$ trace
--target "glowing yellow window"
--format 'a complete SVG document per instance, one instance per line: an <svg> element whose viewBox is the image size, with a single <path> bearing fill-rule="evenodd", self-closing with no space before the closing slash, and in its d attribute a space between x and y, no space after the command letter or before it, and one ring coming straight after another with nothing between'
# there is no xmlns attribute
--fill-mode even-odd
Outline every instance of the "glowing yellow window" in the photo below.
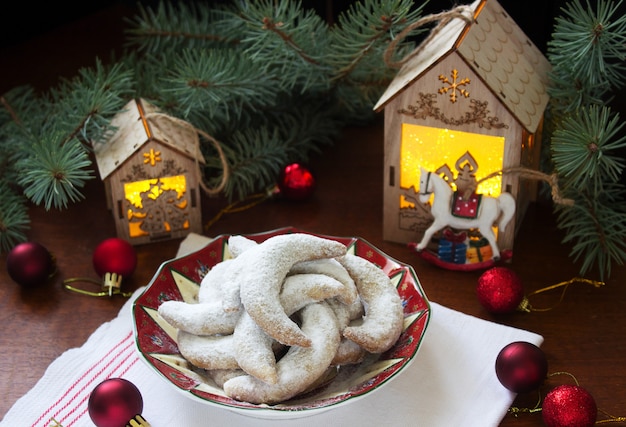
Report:
<svg viewBox="0 0 626 427"><path fill-rule="evenodd" d="M420 166L433 173L446 166L456 177L459 171L457 165L469 156L475 163L472 171L478 181L492 173L502 170L505 138L452 130L403 123L402 128L400 158L400 187L407 189L413 187L419 192L419 184ZM498 196L501 192L502 182L501 177L497 176L484 181L478 185L476 192L494 197ZM401 205L408 203L402 200Z"/></svg>
<svg viewBox="0 0 626 427"><path fill-rule="evenodd" d="M124 184L124 195L129 204L127 215L130 237L136 237L170 232L189 228L188 205L186 195L186 179L184 175L164 177L133 182Z"/></svg>

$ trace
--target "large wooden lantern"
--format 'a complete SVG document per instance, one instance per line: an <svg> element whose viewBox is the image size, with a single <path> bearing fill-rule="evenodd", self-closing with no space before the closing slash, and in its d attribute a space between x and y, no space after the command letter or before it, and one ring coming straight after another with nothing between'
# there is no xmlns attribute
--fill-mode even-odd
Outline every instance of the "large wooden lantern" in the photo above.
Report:
<svg viewBox="0 0 626 427"><path fill-rule="evenodd" d="M117 230L117 235L135 245L182 237L191 232L202 232L198 164L205 161L199 150L197 136L191 127L183 126L173 120L160 120L156 107L140 99L131 101L113 119L111 124L115 131L107 140L93 146L100 175L105 185L108 206L112 211Z"/></svg>
<svg viewBox="0 0 626 427"><path fill-rule="evenodd" d="M502 192L510 192L516 203L515 216L503 232L497 233L498 247L512 249L515 232L526 209L536 192L536 182L521 180L518 174L497 173L516 167L538 168L540 152L540 136L544 110L548 102L547 90L549 62L495 0L478 0L469 5L469 19L454 18L440 28L435 36L429 38L418 48L418 52L405 63L373 109L384 110L385 141L384 170L384 210L383 239L406 244L421 237L434 219L427 205L419 202L421 168L442 175L456 191L464 189L468 179L478 184L475 193L496 197ZM492 173L495 177L481 181Z"/></svg>

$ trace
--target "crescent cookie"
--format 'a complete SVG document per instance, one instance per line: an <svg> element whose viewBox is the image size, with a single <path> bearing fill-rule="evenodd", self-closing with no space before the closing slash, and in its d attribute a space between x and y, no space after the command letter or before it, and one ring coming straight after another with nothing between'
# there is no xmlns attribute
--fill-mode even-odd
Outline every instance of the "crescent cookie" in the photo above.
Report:
<svg viewBox="0 0 626 427"><path fill-rule="evenodd" d="M238 235L233 235L228 238L228 248L231 255L234 258L238 257L242 253L248 249L257 245L257 242L244 236Z"/></svg>
<svg viewBox="0 0 626 427"><path fill-rule="evenodd" d="M358 319L361 320L364 313L364 308L360 298L351 304L347 305L343 303L337 298L332 298L327 301L334 312L341 332L343 332L344 328L354 320Z"/></svg>
<svg viewBox="0 0 626 427"><path fill-rule="evenodd" d="M321 259L299 262L290 269L290 274L300 274L307 273L324 274L337 280L344 285L344 290L337 298L342 302L348 305L354 303L358 297L358 292L356 287L354 281L344 267L334 258L325 258Z"/></svg>
<svg viewBox="0 0 626 427"><path fill-rule="evenodd" d="M222 287L223 277L229 266L232 261L231 259L226 259L213 266L204 277L201 282L198 294L198 303L221 301L225 298L224 294L224 290Z"/></svg>
<svg viewBox="0 0 626 427"><path fill-rule="evenodd" d="M367 352L360 345L346 338L342 338L342 339L335 355L331 363L332 366L337 366L360 363L364 358Z"/></svg>
<svg viewBox="0 0 626 427"><path fill-rule="evenodd" d="M312 339L309 347L292 346L283 358L278 361L277 366L278 380L276 384L268 384L250 375L239 376L226 381L223 387L226 394L231 398L256 404L265 403L271 404L286 400L300 393L313 383L326 371L335 355L340 341L340 335L335 321L333 312L324 302L306 305L301 311L302 323L302 330Z"/></svg>
<svg viewBox="0 0 626 427"><path fill-rule="evenodd" d="M223 384L228 380L237 376L246 375L245 371L238 369L216 369L212 370L206 370L207 375L212 379L219 388L223 388Z"/></svg>
<svg viewBox="0 0 626 427"><path fill-rule="evenodd" d="M182 356L195 366L201 368L209 370L220 369L235 369L239 367L235 357L233 345L233 335L227 335L201 336L188 333L184 331L179 331L177 338L179 350Z"/></svg>
<svg viewBox="0 0 626 427"><path fill-rule="evenodd" d="M402 332L404 315L401 299L395 287L389 278L379 267L365 259L354 255L349 254L338 259L354 279L358 290L365 307L365 314L362 325L354 326L348 326L343 331L343 336L353 341L371 353L380 353L389 349L397 340Z"/></svg>
<svg viewBox="0 0 626 427"><path fill-rule="evenodd" d="M165 301L159 306L158 311L162 318L175 328L191 333L199 335L226 334L232 334L236 323L240 315L240 310L235 310L228 312L224 312L222 303L223 295L221 285L223 275L229 265L229 259L215 265L202 280L198 294L198 303L188 303L181 301Z"/></svg>
<svg viewBox="0 0 626 427"><path fill-rule="evenodd" d="M241 301L247 312L266 333L276 340L285 345L309 346L312 342L289 317L285 312L280 302L279 295L282 284L292 266L298 262L312 259L331 258L344 255L347 249L342 243L303 233L294 233L271 237L263 242L246 250L233 260L233 265L228 270L228 281L239 284Z"/></svg>
<svg viewBox="0 0 626 427"><path fill-rule="evenodd" d="M234 330L236 323L242 313L238 312L224 312L221 301L217 301L210 303L200 303L196 304L173 300L163 302L158 309L159 315L172 326L178 329L192 334L199 335L232 334Z"/></svg>
<svg viewBox="0 0 626 427"><path fill-rule="evenodd" d="M234 337L234 347L237 360L241 368L249 374L269 384L275 384L278 380L276 369L276 361L273 349L274 340L262 330L250 316L244 311L235 328ZM280 301L285 313L289 316L309 304L331 298L343 291L343 284L330 277L318 274L299 274L294 276L288 276L285 280L280 295Z"/></svg>
<svg viewBox="0 0 626 427"><path fill-rule="evenodd" d="M245 311L238 321L233 334L234 340L233 346L237 363L243 371L269 384L275 384L278 379L276 369L276 358L273 349L274 340L262 330L250 316Z"/></svg>

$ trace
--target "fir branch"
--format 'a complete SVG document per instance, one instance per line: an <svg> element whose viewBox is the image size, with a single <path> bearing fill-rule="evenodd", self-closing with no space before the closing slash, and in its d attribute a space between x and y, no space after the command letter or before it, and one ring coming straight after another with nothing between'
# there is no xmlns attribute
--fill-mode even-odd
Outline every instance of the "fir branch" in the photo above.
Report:
<svg viewBox="0 0 626 427"><path fill-rule="evenodd" d="M30 222L27 209L24 198L14 192L10 185L6 182L0 181L0 252L8 252L18 243L26 241L27 239L25 232L29 227Z"/></svg>
<svg viewBox="0 0 626 427"><path fill-rule="evenodd" d="M40 102L36 102L38 98L33 88L29 86L20 86L12 89L3 95L0 110L0 140L8 138L18 138L22 136L32 135L31 125L36 125L41 123L46 113L45 109Z"/></svg>
<svg viewBox="0 0 626 427"><path fill-rule="evenodd" d="M161 1L155 9L147 8L139 4L139 14L129 21L134 27L127 31L129 46L135 47L140 51L153 54L157 53L162 54L166 52L177 51L183 48L204 48L225 46L237 44L239 34L232 8L214 9L205 4L199 3L186 4Z"/></svg>
<svg viewBox="0 0 626 427"><path fill-rule="evenodd" d="M37 98L32 87L24 86L12 89L3 96L2 108L0 108L0 181L15 185L20 173L15 166L22 159L31 155L29 149L31 142L37 138L36 136L45 121L46 111L42 103L36 102ZM3 208L0 204L0 216Z"/></svg>
<svg viewBox="0 0 626 427"><path fill-rule="evenodd" d="M575 112L582 107L590 105L601 105L605 104L607 95L611 88L608 82L603 81L592 84L588 82L583 82L580 77L572 73L572 71L556 66L550 73L550 79L551 83L548 91L551 97L550 102L550 108L555 115L562 116L566 116Z"/></svg>
<svg viewBox="0 0 626 427"><path fill-rule="evenodd" d="M7 100L3 97L4 96L0 97L0 104L3 108L8 114L13 122L19 125L21 124L21 121Z"/></svg>
<svg viewBox="0 0 626 427"><path fill-rule="evenodd" d="M618 136L624 124L620 122L618 115L612 115L607 107L589 106L562 121L561 127L555 130L552 140L552 159L559 174L565 193L575 200L574 207L555 207L558 216L557 227L565 231L564 243L573 243L570 256L576 261L582 259L580 271L582 275L595 267L602 279L610 274L612 265L616 263L622 265L626 257L625 243L626 233L626 191L618 182L624 170L624 162L619 151L626 146L626 137Z"/></svg>
<svg viewBox="0 0 626 427"><path fill-rule="evenodd" d="M171 73L163 78L163 93L171 95L176 101L178 110L183 117L195 122L198 115L207 115L209 121L227 121L232 119L231 114L237 119L246 108L258 108L272 104L275 100L277 88L275 77L266 68L247 57L239 55L230 49L210 50L185 50L176 58Z"/></svg>
<svg viewBox="0 0 626 427"><path fill-rule="evenodd" d="M84 197L78 190L83 187L86 180L93 178L92 170L87 169L91 164L85 147L76 139L65 141L65 134L51 134L41 140L37 141L31 145L32 155L19 161L16 168L21 171L18 180L18 184L24 187L24 194L36 204L43 204L48 211L51 207L60 208L66 208L69 202L76 202Z"/></svg>
<svg viewBox="0 0 626 427"><path fill-rule="evenodd" d="M626 147L626 136L618 136L624 125L617 114L612 115L611 110L607 107L590 106L579 110L574 114L563 121L561 128L556 130L552 138L552 150L554 164L558 174L564 178L565 185L579 190L585 188L594 193L601 191L605 182L617 182L623 172L625 164L620 151Z"/></svg>
<svg viewBox="0 0 626 427"><path fill-rule="evenodd" d="M575 261L581 260L581 275L595 267L602 278L610 274L612 264L622 264L626 258L626 190L618 182L624 174L625 163L622 152L626 145L626 138L622 131L624 124L604 106L611 91L624 85L623 73L626 56L626 17L618 12L622 1L598 0L593 8L588 0L585 8L579 0L572 0L557 19L552 39L548 44L548 58L552 65L550 94L552 98L548 115L551 119L550 159L558 175L564 193L576 201L573 207L555 206L558 227L566 232L563 242L573 244L571 255Z"/></svg>
<svg viewBox="0 0 626 427"><path fill-rule="evenodd" d="M339 134L339 130L345 125L346 117L342 117L328 104L327 100L320 100L303 98L303 107L298 110L269 112L268 117L272 126L279 130L281 139L285 142L285 153L287 157L286 163L297 162L308 162L311 153L320 153L323 146L330 146Z"/></svg>
<svg viewBox="0 0 626 427"><path fill-rule="evenodd" d="M338 19L338 26L334 27L331 35L333 40L334 49L330 61L334 69L332 79L335 81L344 79L351 75L367 58L374 58L376 65L367 67L372 71L376 70L385 72L388 78L393 71L380 66L380 61L388 44L402 29L408 23L419 19L425 3L416 8L411 0L397 0L390 2L380 2L373 0L367 0L351 5L348 10L341 14ZM424 31L423 29L418 29L410 35L415 36ZM406 47L413 47L412 43L408 43Z"/></svg>
<svg viewBox="0 0 626 427"><path fill-rule="evenodd" d="M111 118L127 103L134 93L132 73L121 64L115 64L110 67L105 67L100 60L96 60L95 68L81 68L78 76L71 80L62 80L59 86L50 90L49 113L47 123L42 129L42 133L56 132L65 133L65 142L77 138L87 145L91 146L91 141L100 141L108 130Z"/></svg>
<svg viewBox="0 0 626 427"><path fill-rule="evenodd" d="M590 195L572 190L570 194L577 201L572 207L557 206L556 210L558 227L566 232L562 243L573 243L570 255L576 262L581 261L580 275L584 275L589 271L596 268L601 280L611 275L612 264L623 265L626 255L626 192L623 186L617 184L607 185L601 194Z"/></svg>
<svg viewBox="0 0 626 427"><path fill-rule="evenodd" d="M626 57L626 16L620 13L621 0L616 2L601 0L596 2L595 10L587 0L587 7L582 6L580 0L573 0L567 7L562 9L563 15L557 18L552 40L548 44L548 59L557 69L563 69L567 72L557 71L557 74L567 74L573 76L593 86L601 85L605 82L614 87L622 87L624 83L624 61Z"/></svg>
<svg viewBox="0 0 626 427"><path fill-rule="evenodd" d="M231 201L234 198L241 200L256 192L265 190L275 183L282 166L287 164L288 158L286 154L284 142L276 128L272 130L266 127L262 127L258 129L248 129L234 132L229 140L230 144L223 149L229 161L230 171L230 178L225 189L225 193ZM222 168L215 157L210 157L206 167Z"/></svg>
<svg viewBox="0 0 626 427"><path fill-rule="evenodd" d="M243 32L240 43L246 54L258 64L264 64L267 69L281 76L281 85L284 90L297 89L301 92L312 90L325 90L329 87L328 76L330 69L325 60L329 46L327 25L315 12L303 10L299 1L287 2L277 2L270 0L261 0L254 2L239 3L238 15L243 22Z"/></svg>

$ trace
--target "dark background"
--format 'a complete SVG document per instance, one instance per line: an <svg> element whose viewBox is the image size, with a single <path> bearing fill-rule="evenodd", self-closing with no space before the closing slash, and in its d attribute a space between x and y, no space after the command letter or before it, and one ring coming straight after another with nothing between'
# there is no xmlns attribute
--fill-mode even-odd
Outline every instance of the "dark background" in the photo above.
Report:
<svg viewBox="0 0 626 427"><path fill-rule="evenodd" d="M10 5L4 4L1 20L0 47L5 47L17 44L33 37L41 35L86 16L111 7L122 7L132 11L138 3L152 7L159 2L155 0L137 2L129 0L91 0L77 3L64 1L31 2L27 1L11 1ZM518 23L538 46L543 47L548 38L552 28L554 16L566 2L562 0L499 0L500 3ZM354 1L348 0L305 0L301 3L306 7L313 7L324 17L336 16L339 12L346 9ZM425 9L426 13L440 12L453 7L461 2L449 0L432 0L426 3ZM205 0L194 3L220 3L226 0ZM421 4L420 0L416 0L415 4ZM466 0L461 3L470 3Z"/></svg>
<svg viewBox="0 0 626 427"><path fill-rule="evenodd" d="M65 1L30 2L22 0L5 4L0 15L0 95L16 86L31 85L36 89L44 91L57 84L59 77L73 77L80 67L93 67L96 57L107 63L112 54L122 49L131 20L137 15L139 4L148 7L158 5L159 0L92 0L71 4ZM498 0L501 4L538 47L545 52L554 24L554 18L565 4L566 0ZM304 7L313 8L329 22L334 22L340 13L347 10L354 0L301 0ZM424 14L437 13L450 9L459 4L459 0L432 0L425 5ZM215 5L236 0L185 0L186 3L207 3ZM41 73L41 68L46 68L46 73ZM421 4L420 0L415 0L414 4ZM470 0L463 0L462 3L470 3ZM172 0L178 4L182 1Z"/></svg>

